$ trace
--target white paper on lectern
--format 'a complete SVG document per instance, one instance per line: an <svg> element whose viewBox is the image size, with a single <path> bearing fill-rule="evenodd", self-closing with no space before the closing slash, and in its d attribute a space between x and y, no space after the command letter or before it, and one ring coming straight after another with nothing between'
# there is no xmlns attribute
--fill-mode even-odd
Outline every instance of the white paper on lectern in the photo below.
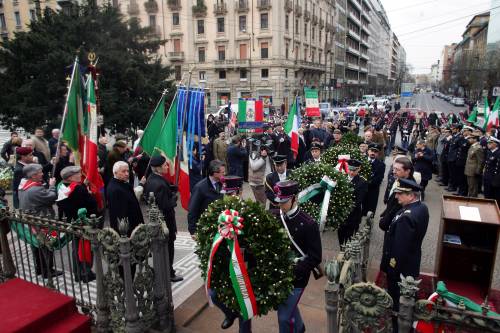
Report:
<svg viewBox="0 0 500 333"><path fill-rule="evenodd" d="M477 207L463 206L459 206L459 210L461 219L463 220L476 221L481 222L481 218L479 210Z"/></svg>

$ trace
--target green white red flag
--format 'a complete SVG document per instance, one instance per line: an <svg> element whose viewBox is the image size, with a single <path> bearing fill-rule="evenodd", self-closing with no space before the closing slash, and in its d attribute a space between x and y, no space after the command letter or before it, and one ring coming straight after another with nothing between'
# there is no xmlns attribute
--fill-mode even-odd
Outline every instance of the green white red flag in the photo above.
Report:
<svg viewBox="0 0 500 333"><path fill-rule="evenodd" d="M238 118L237 116L239 130L254 129L262 128L264 119L263 104L263 100L244 99L240 99L238 103Z"/></svg>
<svg viewBox="0 0 500 333"><path fill-rule="evenodd" d="M83 129L82 127L84 111L84 91L82 79L79 67L78 59L75 60L73 67L67 99L64 112L64 121L61 129L62 135L62 139L72 151L75 158L75 164L80 165L82 156L83 146Z"/></svg>
<svg viewBox="0 0 500 333"><path fill-rule="evenodd" d="M284 125L284 132L290 137L291 141L291 149L293 152L295 158L297 157L299 145L299 136L298 131L300 124L300 113L298 108L297 97L292 106L290 111L289 111L287 120Z"/></svg>
<svg viewBox="0 0 500 333"><path fill-rule="evenodd" d="M87 84L87 99L86 101L87 107L83 117L84 124L83 125L84 143L82 167L83 174L87 180L91 191L95 197L100 208L103 208L103 202L101 192L104 187L104 183L98 169L98 162L97 158L98 154L98 145L97 110L96 101L94 79L90 73Z"/></svg>
<svg viewBox="0 0 500 333"><path fill-rule="evenodd" d="M497 97L494 105L492 110L491 111L485 119L484 128L486 131L490 131L493 127L499 127L500 124L499 121L500 97Z"/></svg>
<svg viewBox="0 0 500 333"><path fill-rule="evenodd" d="M306 116L309 117L320 117L321 115L319 107L319 102L318 91L315 89L311 89L305 88L304 90L305 100L306 108L305 106Z"/></svg>
<svg viewBox="0 0 500 333"><path fill-rule="evenodd" d="M159 134L162 128L165 118L164 114L165 108L164 102L165 98L165 94L162 94L161 98L156 107L145 129L138 146L142 147L143 151L147 153L149 156L153 156L156 143L159 139L158 133Z"/></svg>

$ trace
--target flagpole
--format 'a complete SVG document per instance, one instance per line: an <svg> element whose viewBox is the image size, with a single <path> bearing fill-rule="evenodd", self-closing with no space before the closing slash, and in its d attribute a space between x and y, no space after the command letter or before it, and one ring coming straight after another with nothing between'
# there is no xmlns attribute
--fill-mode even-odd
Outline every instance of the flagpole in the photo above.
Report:
<svg viewBox="0 0 500 333"><path fill-rule="evenodd" d="M51 176L54 177L56 166L60 156L60 152L61 138L63 134L64 126L67 113L68 104L70 95L69 92L71 88L78 63L78 57L75 57L74 66L73 64L73 69L66 97L60 129L60 134L58 138L56 149L56 153L54 163L52 169Z"/></svg>
<svg viewBox="0 0 500 333"><path fill-rule="evenodd" d="M189 74L187 87L186 91L187 93L186 98L186 102L184 105L184 109L182 123L181 131L180 136L181 134L181 139L180 143L178 147L176 161L177 162L175 167L176 171L175 176L175 186L178 186L179 182L180 172L180 156L183 152L184 146L183 134L186 120L188 99L189 95L190 84L191 84L192 73L194 69L193 65L189 70Z"/></svg>

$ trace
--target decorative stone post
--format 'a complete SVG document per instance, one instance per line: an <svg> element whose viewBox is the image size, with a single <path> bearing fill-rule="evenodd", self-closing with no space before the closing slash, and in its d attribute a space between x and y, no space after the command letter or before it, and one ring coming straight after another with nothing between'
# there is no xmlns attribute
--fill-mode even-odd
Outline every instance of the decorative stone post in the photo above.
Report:
<svg viewBox="0 0 500 333"><path fill-rule="evenodd" d="M162 245L162 229L159 220L160 211L154 202L154 198L153 193L150 193L149 206L149 212L148 210L149 219L148 224L150 228L152 237L152 247L154 276L154 303L156 315L157 317L158 329L169 332L169 324L167 314L168 310L167 310L166 287L165 282L167 278L165 263L162 257L163 252Z"/></svg>
<svg viewBox="0 0 500 333"><path fill-rule="evenodd" d="M327 333L333 333L338 331L338 324L337 320L338 316L338 306L339 288L338 279L340 274L339 269L339 265L336 259L328 262L325 266L325 271L327 279L327 283L325 287L325 307L327 315Z"/></svg>
<svg viewBox="0 0 500 333"><path fill-rule="evenodd" d="M144 331L140 322L136 301L134 294L133 282L133 278L131 270L131 255L130 253L131 249L130 240L127 236L129 225L128 221L125 217L124 219L119 220L120 241L119 239L121 265L123 269L123 274L125 298L125 332L130 333L139 333Z"/></svg>
<svg viewBox="0 0 500 333"><path fill-rule="evenodd" d="M401 282L397 282L400 288L400 301L398 317L398 323L399 333L408 333L412 331L413 319L413 315L414 307L416 302L415 297L416 293L419 289L418 285L420 284L421 280L416 280L411 276L405 277L401 274Z"/></svg>
<svg viewBox="0 0 500 333"><path fill-rule="evenodd" d="M16 270L10 250L8 243L7 235L7 231L9 230L9 220L10 215L7 209L3 208L0 211L0 247L2 255L2 261L0 264L0 282L3 282L4 279L10 279L14 277Z"/></svg>
<svg viewBox="0 0 500 333"><path fill-rule="evenodd" d="M95 268L97 294L96 301L97 315L96 324L98 333L110 332L109 325L109 310L105 294L104 277L102 258L102 251L100 243L98 240L99 229L97 229L99 219L92 215L89 221L90 226L85 226L86 232L90 238L94 262Z"/></svg>

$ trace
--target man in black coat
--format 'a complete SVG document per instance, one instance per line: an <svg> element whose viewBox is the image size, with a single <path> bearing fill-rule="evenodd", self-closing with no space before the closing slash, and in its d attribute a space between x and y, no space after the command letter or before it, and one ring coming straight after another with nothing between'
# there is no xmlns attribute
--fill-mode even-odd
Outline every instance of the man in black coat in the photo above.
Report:
<svg viewBox="0 0 500 333"><path fill-rule="evenodd" d="M82 179L81 168L78 166L67 166L61 170L60 175L62 179L62 183L58 188L58 196L56 203L69 223L76 221L78 218L78 212L80 208L85 208L87 212L87 216L98 213L98 207L96 199L91 195L85 185L82 184ZM92 264L84 260L82 262L79 257L79 247L82 243L82 239L74 236L72 243L73 270L76 282L82 281L87 282L95 280L96 276L91 270Z"/></svg>
<svg viewBox="0 0 500 333"><path fill-rule="evenodd" d="M457 148L455 166L453 170L455 174L455 184L457 188L457 192L453 195L463 196L467 196L468 192L467 185L467 180L465 174L465 166L470 145L469 141L465 138L471 135L474 129L468 126L464 126L461 133L460 138L457 143Z"/></svg>
<svg viewBox="0 0 500 333"><path fill-rule="evenodd" d="M420 183L421 191L420 190L421 197L422 202L425 197L425 189L428 183L432 178L434 154L432 150L426 146L426 140L418 140L416 144L416 150L413 156L414 171L421 173L421 179Z"/></svg>
<svg viewBox="0 0 500 333"><path fill-rule="evenodd" d="M266 196L270 202L269 208L278 208L278 202L274 199L276 199L275 186L278 182L287 180L289 173L287 169L287 156L283 155L276 155L272 158L275 166L275 171L268 174L265 179L265 190Z"/></svg>
<svg viewBox="0 0 500 333"><path fill-rule="evenodd" d="M448 191L455 191L458 185L457 182L457 174L455 170L455 166L457 158L458 149L461 144L462 139L466 141L460 134L460 130L461 126L458 124L452 124L451 127L452 133L452 137L451 139L447 157L447 164L449 172L448 188L445 189Z"/></svg>
<svg viewBox="0 0 500 333"><path fill-rule="evenodd" d="M144 195L148 201L151 192L154 196L156 205L162 213L167 227L169 231L168 243L168 247L170 270L170 278L172 282L176 282L184 280L181 276L177 276L173 267L175 249L174 244L176 237L177 231L175 213L174 209L177 204L177 196L171 191L171 186L162 175L168 172L168 166L165 157L161 156L155 156L151 158L150 163L152 173L148 177L144 186Z"/></svg>
<svg viewBox="0 0 500 333"><path fill-rule="evenodd" d="M375 213L377 207L380 190L380 186L384 178L385 171L386 167L385 163L378 158L380 151L380 146L377 144L370 144L368 150L368 158L370 162L371 166L371 177L368 182L368 192L363 203L363 215L365 215L369 212Z"/></svg>
<svg viewBox="0 0 500 333"><path fill-rule="evenodd" d="M275 152L279 155L285 155L287 158L287 162L292 163L293 161L293 154L291 150L291 143L290 139L286 133L284 133L282 124L278 123L275 127L275 132L272 136L274 144Z"/></svg>
<svg viewBox="0 0 500 333"><path fill-rule="evenodd" d="M133 187L129 182L129 164L123 161L119 161L113 164L113 176L108 184L106 193L109 210L109 217L110 225L115 231L119 232L119 219L128 218L128 225L127 236L129 237L134 229L140 224L144 223L143 217L139 202L135 195Z"/></svg>
<svg viewBox="0 0 500 333"><path fill-rule="evenodd" d="M221 182L226 171L224 163L218 160L213 160L209 163L208 172L208 176L196 184L191 194L188 209L188 229L193 239L196 239L195 233L196 233L198 219L210 204L218 199L222 198L222 194L220 193L222 185Z"/></svg>
<svg viewBox="0 0 500 333"><path fill-rule="evenodd" d="M354 234L358 230L362 217L362 204L368 191L368 184L366 180L359 175L362 163L357 160L352 159L348 161L348 178L354 189L354 204L350 213L345 222L339 227L338 232L339 244L342 245L346 243Z"/></svg>
<svg viewBox="0 0 500 333"><path fill-rule="evenodd" d="M422 243L426 233L429 219L428 207L419 200L419 195L420 187L416 182L406 179L400 179L399 184L394 190L397 199L402 208L397 213L391 222L385 237L384 242L381 264L381 269L387 273L388 292L393 300L393 309L398 312L399 308L400 289L398 285L400 281L400 275L407 276L411 276L417 279L420 274L421 250Z"/></svg>
<svg viewBox="0 0 500 333"><path fill-rule="evenodd" d="M19 185L23 177L23 169L25 165L33 163L33 157L32 152L33 152L32 148L26 147L18 147L16 150L17 157L17 161L15 167L14 167L12 188L13 192L13 205L15 209L19 209L19 200L18 191Z"/></svg>
<svg viewBox="0 0 500 333"><path fill-rule="evenodd" d="M486 156L483 177L484 197L488 199L495 199L498 205L500 205L500 140L493 136L490 136L488 139Z"/></svg>
<svg viewBox="0 0 500 333"><path fill-rule="evenodd" d="M232 144L228 147L227 152L228 173L235 176L244 177L244 165L247 160L248 154L245 148L245 142L238 134L232 138Z"/></svg>

